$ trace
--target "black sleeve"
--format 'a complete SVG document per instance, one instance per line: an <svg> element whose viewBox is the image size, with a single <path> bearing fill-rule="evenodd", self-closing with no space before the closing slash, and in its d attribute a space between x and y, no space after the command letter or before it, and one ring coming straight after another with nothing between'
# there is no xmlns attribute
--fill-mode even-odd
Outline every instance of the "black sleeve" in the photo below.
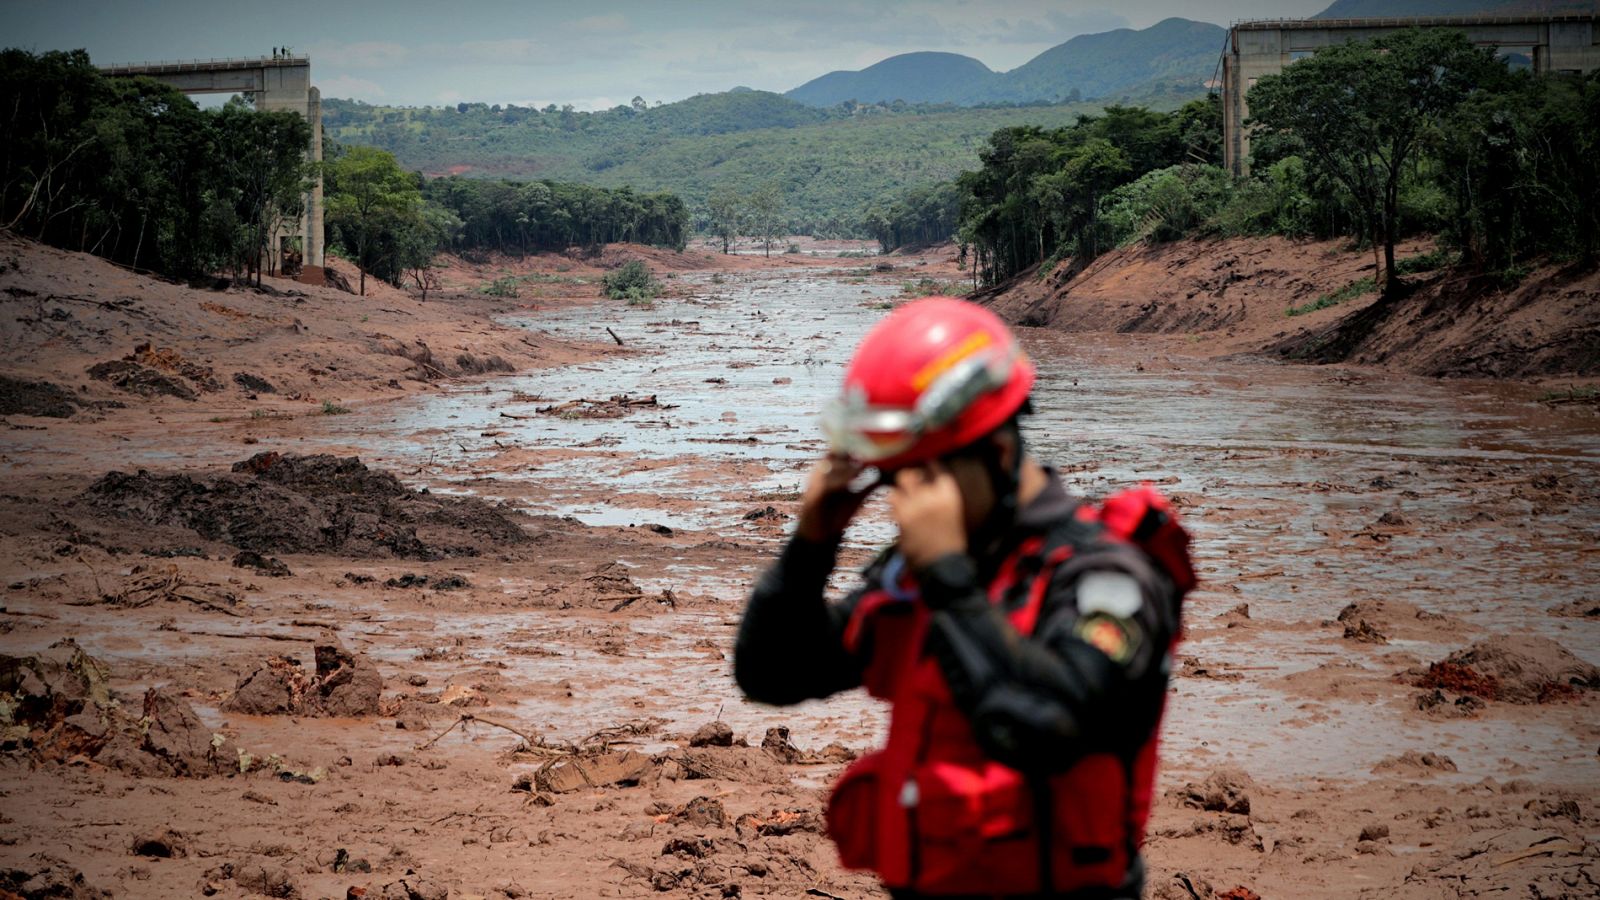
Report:
<svg viewBox="0 0 1600 900"><path fill-rule="evenodd" d="M842 639L849 612L859 593L838 604L828 604L824 597L827 581L837 562L837 544L817 544L797 537L790 540L775 563L757 580L740 625L734 649L734 673L737 684L750 700L777 705L790 705L809 699L825 697L861 684L860 664L844 648Z"/></svg>
<svg viewBox="0 0 1600 900"><path fill-rule="evenodd" d="M1004 612L989 603L979 586L972 562L964 556L945 557L918 575L924 598L937 610L932 617L927 647L939 664L956 703L969 716L979 743L994 759L1025 771L1061 771L1088 751L1137 748L1158 721L1167 678L1167 650L1174 623L1170 585L1132 548L1112 547L1075 558L1053 575L1034 637L1019 635ZM1138 587L1138 608L1082 612L1076 594L1086 575L1111 572L1131 579Z"/></svg>

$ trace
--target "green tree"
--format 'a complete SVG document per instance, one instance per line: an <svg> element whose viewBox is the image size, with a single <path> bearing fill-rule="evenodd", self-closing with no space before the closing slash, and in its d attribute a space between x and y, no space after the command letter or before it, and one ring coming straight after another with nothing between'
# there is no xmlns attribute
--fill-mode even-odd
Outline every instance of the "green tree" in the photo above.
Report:
<svg viewBox="0 0 1600 900"><path fill-rule="evenodd" d="M244 230L243 256L247 275L253 274L259 286L264 258L270 257L270 241L280 223L300 219L314 170L306 157L312 130L307 120L290 111L258 112L236 97L220 110L216 119L217 150L235 199L236 217Z"/></svg>
<svg viewBox="0 0 1600 900"><path fill-rule="evenodd" d="M1382 284L1387 295L1396 292L1395 247L1399 237L1402 185L1417 161L1426 136L1500 66L1489 48L1476 48L1461 33L1432 29L1409 29L1372 40L1329 47L1288 67L1281 74L1264 77L1248 92L1252 127L1292 135L1309 165L1343 188L1355 203L1373 246L1382 248Z"/></svg>
<svg viewBox="0 0 1600 900"><path fill-rule="evenodd" d="M776 184L769 183L755 190L746 200L747 221L755 236L763 240L764 254L769 258L772 242L782 233L784 222L783 195Z"/></svg>
<svg viewBox="0 0 1600 900"><path fill-rule="evenodd" d="M363 296L367 271L380 264L386 254L393 252L392 235L415 213L423 198L416 180L401 169L392 154L372 147L354 146L327 164L326 217L329 225L339 235L340 241L353 256L361 274L359 292Z"/></svg>
<svg viewBox="0 0 1600 900"><path fill-rule="evenodd" d="M723 254L727 254L733 241L738 237L743 209L742 199L736 190L724 185L713 190L707 201L707 209L710 226L710 233L721 241Z"/></svg>

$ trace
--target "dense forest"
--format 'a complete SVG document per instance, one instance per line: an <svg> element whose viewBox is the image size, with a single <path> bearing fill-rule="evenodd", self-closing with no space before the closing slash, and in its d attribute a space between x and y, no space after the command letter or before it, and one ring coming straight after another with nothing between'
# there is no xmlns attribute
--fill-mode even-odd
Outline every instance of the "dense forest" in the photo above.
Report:
<svg viewBox="0 0 1600 900"><path fill-rule="evenodd" d="M404 169L386 150L328 142L321 167L306 160L312 128L294 112L259 112L237 97L219 109L202 110L179 91L148 78L107 78L82 51L36 54L14 49L0 53L0 112L6 124L6 152L0 160L0 227L61 247L94 253L133 268L175 277L192 277L226 270L258 277L270 266L268 248L276 223L300 217L307 192L318 174L324 178L329 243L361 266L363 291L367 274L397 283L409 278L426 291L432 259L442 249L524 252L627 240L683 248L689 215L677 196L552 182L432 180Z"/></svg>
<svg viewBox="0 0 1600 900"><path fill-rule="evenodd" d="M35 54L10 48L0 53L0 116L4 120L5 152L0 160L0 227L61 247L94 253L134 268L181 276L228 270L259 275L274 221L300 216L306 186L314 174L304 156L312 134L308 122L293 113L258 112L237 100L219 109L201 110L177 90L146 78L105 78L82 51Z"/></svg>
<svg viewBox="0 0 1600 900"><path fill-rule="evenodd" d="M947 181L971 166L986 137L1001 127L1026 124L1054 127L1073 123L1080 114L1098 111L1102 103L975 108L849 103L820 110L771 93L745 90L694 97L674 104L652 105L641 99L630 105L589 113L548 106L543 109L465 103L443 108L388 108L332 99L324 101L324 131L341 142L376 146L392 152L405 167L435 175L550 180L675 193L685 199L696 231L713 231L712 194L722 188L748 197L772 186L779 195L782 231L828 236L862 235L861 213L877 199L906 189ZM1196 92L1148 100L1152 108L1171 109Z"/></svg>
<svg viewBox="0 0 1600 900"><path fill-rule="evenodd" d="M1514 278L1536 257L1594 260L1600 251L1600 76L1535 75L1510 68L1489 49L1476 48L1456 31L1413 30L1330 48L1258 82L1251 92L1252 162L1250 177L1234 180L1220 169L1220 111L1215 98L1192 102L1170 114L1117 106L1060 128L1029 126L998 129L979 153L980 166L940 188L912 192L877 207L866 218L886 249L954 234L971 253L983 282L998 283L1036 264L1081 266L1108 249L1141 240L1162 241L1187 236L1262 234L1351 238L1381 254L1378 282L1393 293L1409 263L1394 259L1394 244L1406 234L1437 233L1469 268Z"/></svg>

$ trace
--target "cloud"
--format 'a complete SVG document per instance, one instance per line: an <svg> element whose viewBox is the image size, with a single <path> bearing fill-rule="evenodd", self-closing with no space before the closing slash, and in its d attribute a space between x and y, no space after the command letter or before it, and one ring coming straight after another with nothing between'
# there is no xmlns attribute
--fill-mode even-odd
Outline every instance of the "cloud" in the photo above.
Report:
<svg viewBox="0 0 1600 900"><path fill-rule="evenodd" d="M373 68L389 68L405 64L411 55L411 51L399 43L370 41L349 43L318 43L309 50L315 60L333 60L339 67L360 69Z"/></svg>
<svg viewBox="0 0 1600 900"><path fill-rule="evenodd" d="M316 85L323 96L363 100L371 102L383 97L387 94L380 85L371 80L345 75L337 75L330 78L316 78Z"/></svg>
<svg viewBox="0 0 1600 900"><path fill-rule="evenodd" d="M628 32L632 27L627 17L619 13L589 16L572 22L570 27L577 31L594 33L599 32Z"/></svg>

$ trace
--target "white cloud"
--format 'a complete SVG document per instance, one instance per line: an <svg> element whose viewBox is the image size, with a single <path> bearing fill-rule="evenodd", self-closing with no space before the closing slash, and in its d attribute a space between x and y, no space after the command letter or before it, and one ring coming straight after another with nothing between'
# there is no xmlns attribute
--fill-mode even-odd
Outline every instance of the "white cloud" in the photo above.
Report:
<svg viewBox="0 0 1600 900"><path fill-rule="evenodd" d="M327 60L346 68L387 68L405 64L410 56L410 50L401 44L390 42L369 41L349 43L320 43L313 46L310 51L314 61Z"/></svg>

